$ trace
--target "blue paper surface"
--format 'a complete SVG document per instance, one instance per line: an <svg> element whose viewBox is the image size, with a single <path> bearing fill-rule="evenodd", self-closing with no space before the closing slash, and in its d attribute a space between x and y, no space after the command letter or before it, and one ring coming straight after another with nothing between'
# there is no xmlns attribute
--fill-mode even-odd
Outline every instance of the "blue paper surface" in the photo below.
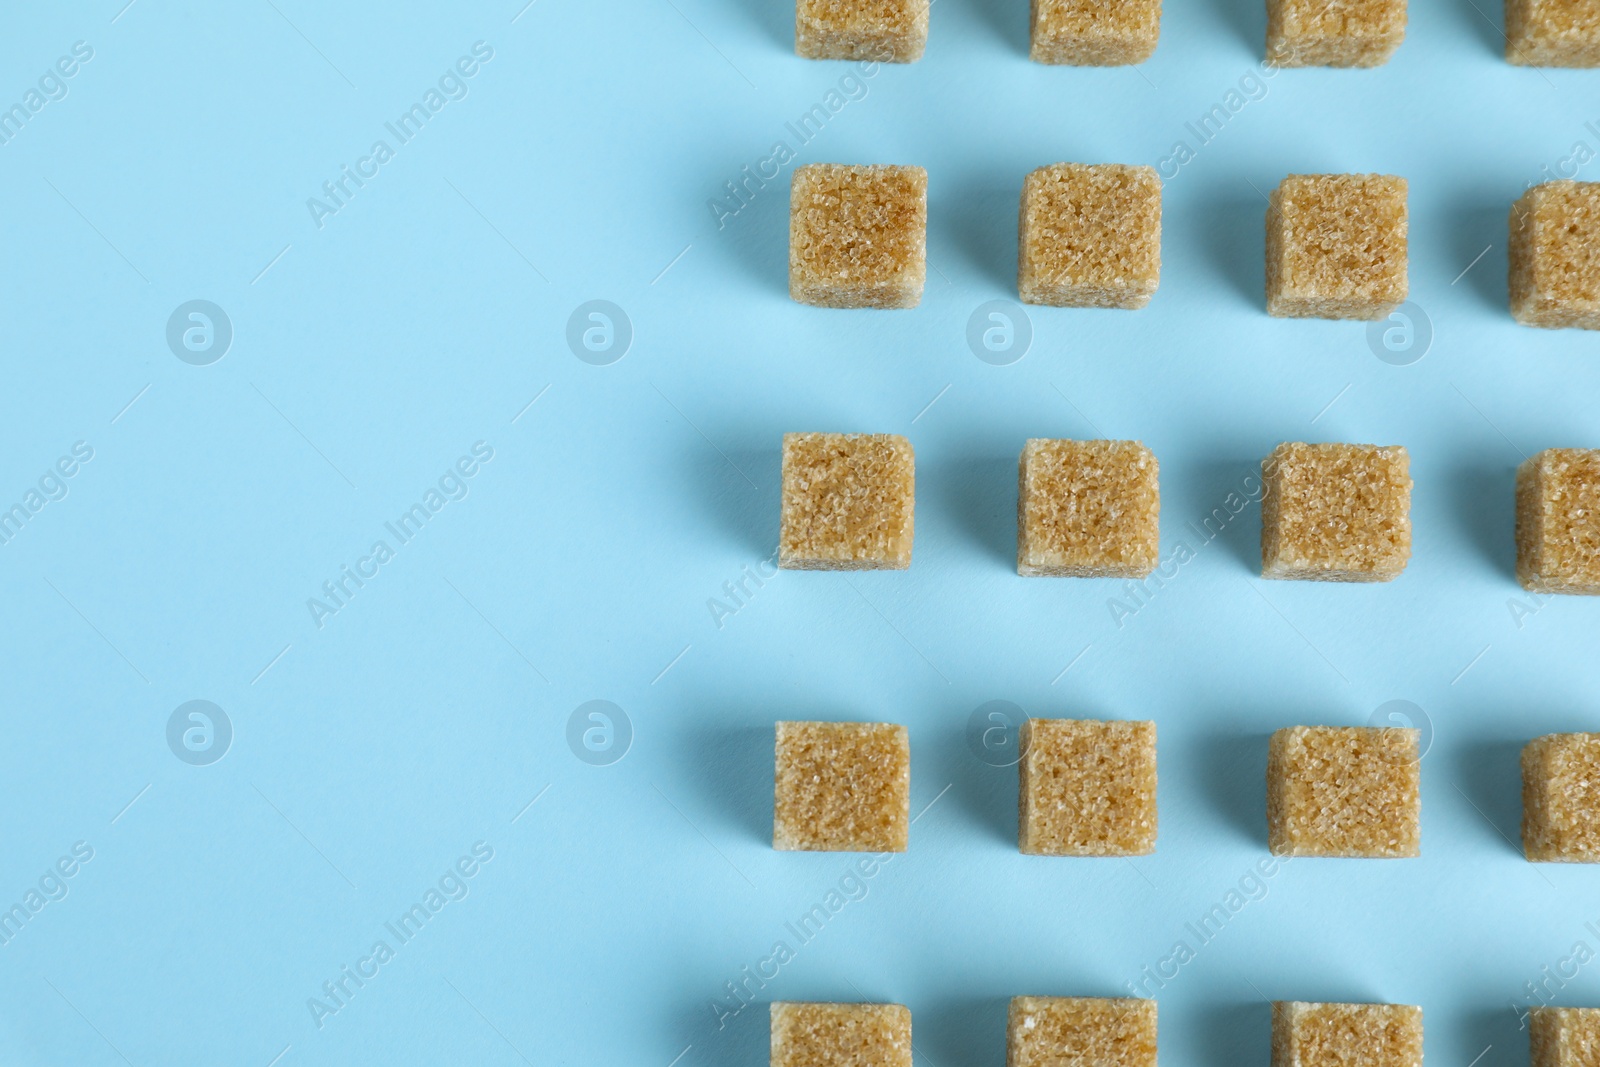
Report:
<svg viewBox="0 0 1600 1067"><path fill-rule="evenodd" d="M1525 1063L1519 1005L1600 1003L1600 871L1521 859L1517 756L1527 738L1597 724L1596 602L1524 594L1511 573L1514 466L1542 447L1598 445L1596 339L1517 326L1506 311L1506 211L1531 181L1600 175L1594 74L1509 67L1486 0L1412 0L1407 43L1376 71L1262 70L1260 0L1171 0L1156 57L1136 69L1051 69L1028 62L1023 0L937 0L925 60L902 68L804 61L792 55L792 7L770 0L352 5L98 1L12 10L0 39L0 107L18 103L0 147L8 378L0 397L0 507L24 506L0 550L7 623L0 905L23 905L0 949L0 1059L17 1064L765 1063L770 999L884 999L911 1006L918 1060L929 1067L1003 1063L1005 1001L1014 994L1156 995L1164 1064L1265 1064L1271 998L1420 1003L1430 1064ZM1016 201L1026 172L1055 161L1149 163L1165 174L1162 288L1142 312L1027 309L1027 350L979 358L968 331L1014 299ZM993 700L1044 716L1154 719L1160 742L1159 850L1135 861L1026 858L1015 849L1015 769L982 763L966 742L972 712ZM1282 725L1389 722L1397 700L1426 728L1421 859L1297 860L1263 875L1265 739ZM1390 172L1410 179L1412 319L1382 326L1268 319L1262 306L1264 194L1288 172ZM1412 452L1415 556L1397 582L1360 588L1260 580L1253 474L1284 439L1404 444ZM1163 585L1016 576L1015 459L1028 436L1142 439L1161 461L1163 555L1193 550ZM794 165L811 161L920 164L929 170L928 289L912 312L828 311L795 305L786 294L787 188ZM905 573L774 573L780 437L791 429L905 433L918 452L916 558ZM786 718L905 722L913 749L911 850L864 873L855 856L771 850L772 722Z"/></svg>

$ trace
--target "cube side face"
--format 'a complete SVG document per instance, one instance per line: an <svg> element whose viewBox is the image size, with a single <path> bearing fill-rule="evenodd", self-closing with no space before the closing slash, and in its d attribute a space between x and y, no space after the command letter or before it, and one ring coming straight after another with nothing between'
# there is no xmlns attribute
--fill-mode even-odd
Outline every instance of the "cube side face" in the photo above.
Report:
<svg viewBox="0 0 1600 1067"><path fill-rule="evenodd" d="M770 1007L771 1029L771 1067L912 1067L911 1014L905 1006L894 1004L796 1002L773 1002Z"/></svg>
<svg viewBox="0 0 1600 1067"><path fill-rule="evenodd" d="M1408 291L1408 229L1407 184L1404 178L1371 174L1289 175L1270 195L1267 219L1267 311L1272 316L1370 320L1383 318L1405 301Z"/></svg>
<svg viewBox="0 0 1600 1067"><path fill-rule="evenodd" d="M1156 732L1154 722L1030 719L1024 723L1021 740L1024 755L1019 764L1019 849L1023 854L1053 856L1143 856L1154 851L1157 832Z"/></svg>
<svg viewBox="0 0 1600 1067"><path fill-rule="evenodd" d="M796 0L796 53L804 58L826 60L849 60L905 63L920 59L924 53L928 31L929 0Z"/></svg>
<svg viewBox="0 0 1600 1067"><path fill-rule="evenodd" d="M1107 66L1137 64L1149 58L1158 44L1161 12L1161 0L1124 0L1116 4L1097 3L1093 0L1030 0L1030 59L1035 62L1052 65Z"/></svg>
<svg viewBox="0 0 1600 1067"><path fill-rule="evenodd" d="M1535 592L1600 596L1600 450L1551 449L1535 454L1518 467L1516 486L1516 514L1517 576L1523 587Z"/></svg>
<svg viewBox="0 0 1600 1067"><path fill-rule="evenodd" d="M1315 0L1268 0L1266 60L1276 67L1305 67L1370 68L1386 63L1403 41L1407 22L1406 0L1357 0L1334 9Z"/></svg>
<svg viewBox="0 0 1600 1067"><path fill-rule="evenodd" d="M914 453L908 440L897 435L799 433L784 435L778 565L786 569L827 570L907 569L910 565L914 535Z"/></svg>
<svg viewBox="0 0 1600 1067"><path fill-rule="evenodd" d="M1263 462L1262 576L1271 579L1358 582L1390 581L1403 572L1411 554L1409 455L1403 447L1342 444L1281 443Z"/></svg>
<svg viewBox="0 0 1600 1067"><path fill-rule="evenodd" d="M1342 1067L1422 1067L1423 1026L1421 1009L1411 1005L1286 1002L1273 1002L1272 1067L1318 1067L1336 1064Z"/></svg>
<svg viewBox="0 0 1600 1067"><path fill-rule="evenodd" d="M809 164L795 169L791 185L790 290L793 300L813 306L837 308L909 308L919 305L925 281L926 213L926 172L922 167Z"/></svg>
<svg viewBox="0 0 1600 1067"><path fill-rule="evenodd" d="M1600 733L1551 734L1536 739L1524 747L1521 760L1523 809L1522 836L1526 859L1536 862L1600 862Z"/></svg>
<svg viewBox="0 0 1600 1067"><path fill-rule="evenodd" d="M1018 574L1026 576L1109 577L1145 577L1157 566L1159 549L1159 466L1153 453L1137 442L1029 439L1019 457L1018 528Z"/></svg>
<svg viewBox="0 0 1600 1067"><path fill-rule="evenodd" d="M776 729L774 796L774 849L808 851L905 851L908 842L910 757L907 731L898 724L821 722L778 722Z"/></svg>
<svg viewBox="0 0 1600 1067"><path fill-rule="evenodd" d="M1157 1006L1154 1000L1125 998L1049 997L1021 996L1010 1000L1007 1031L1007 1067L1157 1067Z"/></svg>
<svg viewBox="0 0 1600 1067"><path fill-rule="evenodd" d="M1600 1009L1536 1007L1531 1010L1528 1024L1530 1033L1530 1067L1597 1067L1600 1063Z"/></svg>
<svg viewBox="0 0 1600 1067"><path fill-rule="evenodd" d="M1137 309L1146 306L1160 283L1161 181L1153 168L1147 166L1059 164L1034 170L1025 179L1020 205L1018 287L1022 302L1047 306Z"/></svg>
<svg viewBox="0 0 1600 1067"><path fill-rule="evenodd" d="M1512 316L1521 324L1545 328L1600 329L1600 182L1555 181L1531 188L1514 204L1509 217L1509 291Z"/></svg>
<svg viewBox="0 0 1600 1067"><path fill-rule="evenodd" d="M1268 849L1275 855L1362 858L1416 857L1420 852L1420 779L1417 730L1406 728L1291 727L1274 732L1269 743L1267 778Z"/></svg>
<svg viewBox="0 0 1600 1067"><path fill-rule="evenodd" d="M1505 0L1506 40L1505 57L1510 64L1525 66L1586 68L1600 66L1600 20L1589 0Z"/></svg>

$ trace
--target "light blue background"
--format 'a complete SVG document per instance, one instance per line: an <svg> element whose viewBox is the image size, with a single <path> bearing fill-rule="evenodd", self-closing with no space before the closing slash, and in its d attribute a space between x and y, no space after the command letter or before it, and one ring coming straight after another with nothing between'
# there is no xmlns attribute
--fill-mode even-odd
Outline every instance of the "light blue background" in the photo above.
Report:
<svg viewBox="0 0 1600 1067"><path fill-rule="evenodd" d="M1519 328L1505 311L1505 216L1513 198L1582 143L1600 149L1594 75L1505 65L1493 0L1413 0L1407 44L1381 70L1280 72L1165 188L1163 285L1140 313L1032 309L1033 348L1011 367L981 363L964 341L973 308L1014 294L1015 208L1024 173L1055 160L1155 163L1260 60L1260 0L1168 0L1158 54L1138 69L1050 69L1027 62L1024 0L937 0L924 61L875 71L797 161L918 163L930 172L929 286L914 312L832 312L794 305L785 291L788 168L720 230L707 203L853 68L793 57L790 4L776 0L547 0L356 9L291 0L96 2L9 11L0 40L0 102L10 105L80 39L95 56L0 152L7 386L0 392L0 497L8 507L80 439L95 455L0 553L6 648L0 899L16 901L78 840L95 855L0 952L0 1059L17 1064L631 1063L649 1067L764 1064L768 999L887 999L910 1005L925 1067L1003 1063L1005 1001L1014 993L1118 995L1266 856L1262 778L1269 731L1293 723L1361 724L1392 698L1424 708L1435 737L1423 765L1423 857L1399 862L1295 861L1159 992L1164 1064L1265 1064L1271 998L1392 1000L1423 1005L1432 1065L1526 1063L1513 1002L1582 941L1600 951L1600 870L1527 865L1517 848L1519 746L1541 732L1597 728L1596 602L1527 600L1512 577L1512 471L1538 448L1599 445L1595 338ZM1118 582L1019 579L1014 572L1015 459L1027 436L1141 438L1161 461L1164 551L1238 488L1279 440L1404 443L1413 459L1415 556L1400 580L1373 588L1260 582L1254 505L1120 629L1106 606ZM1274 320L1262 312L1262 195L1287 172L1372 170L1411 179L1411 291L1437 332L1427 357L1407 367L1375 359L1362 325ZM720 1031L711 1004L847 872L855 857L770 850L771 724L781 718L891 720L912 737L913 841ZM1024 858L1015 848L1015 771L981 764L963 740L970 711L995 698L1043 715L1155 719L1160 734L1160 848L1133 862ZM718 628L707 601L774 549L781 433L810 429L906 433L919 457L916 562L907 574L780 574ZM494 459L322 629L305 605L480 440ZM494 58L320 230L305 206L479 40ZM480 840L494 857L343 1009L316 1025L306 1004ZM223 306L236 334L220 363L182 363L163 340L172 309L197 297ZM636 736L621 762L594 768L567 748L567 716L591 698L625 708ZM567 349L567 317L591 298L623 306L636 335L620 363L593 367ZM192 698L223 706L235 733L221 762L190 767L166 747L168 715ZM1560 1003L1600 1005L1600 965L1560 989Z"/></svg>

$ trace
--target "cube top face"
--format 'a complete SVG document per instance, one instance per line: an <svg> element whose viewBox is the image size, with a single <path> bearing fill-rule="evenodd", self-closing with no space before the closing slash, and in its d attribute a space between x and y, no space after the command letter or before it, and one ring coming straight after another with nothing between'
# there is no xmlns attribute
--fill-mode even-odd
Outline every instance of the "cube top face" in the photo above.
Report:
<svg viewBox="0 0 1600 1067"><path fill-rule="evenodd" d="M1518 469L1516 488L1517 575L1523 587L1536 592L1600 595L1600 450L1550 449L1531 456Z"/></svg>
<svg viewBox="0 0 1600 1067"><path fill-rule="evenodd" d="M1144 577L1157 566L1159 545L1159 491L1157 458L1139 442L1029 439L1019 459L1018 532L1018 573L1025 576Z"/></svg>
<svg viewBox="0 0 1600 1067"><path fill-rule="evenodd" d="M905 1006L894 1004L778 1002L771 1003L771 1067L912 1067L911 1014Z"/></svg>
<svg viewBox="0 0 1600 1067"><path fill-rule="evenodd" d="M1423 1030L1421 1009L1410 1005L1283 1002L1273 1002L1272 1067L1421 1067Z"/></svg>
<svg viewBox="0 0 1600 1067"><path fill-rule="evenodd" d="M1024 723L1021 739L1023 755L1019 765L1019 850L1024 854L1058 856L1142 856L1154 851L1157 832L1156 728L1154 722L1030 719Z"/></svg>
<svg viewBox="0 0 1600 1067"><path fill-rule="evenodd" d="M795 301L816 306L839 308L907 308L919 305L925 280L926 206L926 172L922 167L809 164L795 169L791 185L790 292Z"/></svg>
<svg viewBox="0 0 1600 1067"><path fill-rule="evenodd" d="M1600 66L1600 21L1592 0L1506 0L1506 41L1505 58L1514 65L1582 68Z"/></svg>
<svg viewBox="0 0 1600 1067"><path fill-rule="evenodd" d="M1511 312L1518 322L1536 327L1600 329L1600 182L1553 181L1533 187L1517 200L1510 212L1509 283ZM1600 18L1594 32L1600 36Z"/></svg>
<svg viewBox="0 0 1600 1067"><path fill-rule="evenodd" d="M1405 301L1407 294L1407 184L1404 178L1372 174L1338 174L1334 175L1290 175L1270 194L1267 221L1267 310L1271 316L1380 320Z"/></svg>
<svg viewBox="0 0 1600 1067"><path fill-rule="evenodd" d="M1160 281L1161 182L1155 170L1147 166L1062 164L1037 169L1026 176L1021 199L1019 234L1019 294L1025 303L1064 307L1105 307L1134 309L1146 306Z"/></svg>
<svg viewBox="0 0 1600 1067"><path fill-rule="evenodd" d="M1161 10L1161 0L1119 0L1115 4L1093 0L1030 0L1030 58L1035 62L1054 65L1106 66L1136 64L1150 57L1158 44Z"/></svg>
<svg viewBox="0 0 1600 1067"><path fill-rule="evenodd" d="M920 59L924 53L928 31L929 0L796 0L796 53L805 59L850 60L905 63Z"/></svg>
<svg viewBox="0 0 1600 1067"><path fill-rule="evenodd" d="M1009 1006L1007 1067L1157 1067L1157 1004L1154 1000L1127 998L1050 997L1013 997Z"/></svg>
<svg viewBox="0 0 1600 1067"><path fill-rule="evenodd" d="M1522 755L1523 803L1522 836L1526 859L1537 862L1600 862L1600 733L1571 733L1542 736L1525 745Z"/></svg>
<svg viewBox="0 0 1600 1067"><path fill-rule="evenodd" d="M914 532L914 453L908 440L897 435L793 433L784 436L782 458L779 566L788 569L833 570L906 569L910 565Z"/></svg>
<svg viewBox="0 0 1600 1067"><path fill-rule="evenodd" d="M1407 22L1406 0L1346 0L1336 5L1320 0L1268 0L1266 60L1276 67L1375 67L1387 61L1403 41Z"/></svg>
<svg viewBox="0 0 1600 1067"><path fill-rule="evenodd" d="M1373 858L1413 857L1420 854L1420 809L1419 730L1408 728L1301 727L1277 730L1270 739L1267 774L1267 802L1269 849L1275 855Z"/></svg>
<svg viewBox="0 0 1600 1067"><path fill-rule="evenodd" d="M1534 1007L1530 1013L1530 1067L1597 1067L1600 1063L1600 1008L1579 1008Z"/></svg>
<svg viewBox="0 0 1600 1067"><path fill-rule="evenodd" d="M779 722L776 727L775 764L774 847L781 850L905 852L908 841L910 757L907 730L896 724L828 722Z"/></svg>
<svg viewBox="0 0 1600 1067"><path fill-rule="evenodd" d="M1283 443L1263 461L1262 541L1263 577L1277 579L1367 582L1392 580L1404 570L1411 553L1409 454L1403 447L1343 444Z"/></svg>

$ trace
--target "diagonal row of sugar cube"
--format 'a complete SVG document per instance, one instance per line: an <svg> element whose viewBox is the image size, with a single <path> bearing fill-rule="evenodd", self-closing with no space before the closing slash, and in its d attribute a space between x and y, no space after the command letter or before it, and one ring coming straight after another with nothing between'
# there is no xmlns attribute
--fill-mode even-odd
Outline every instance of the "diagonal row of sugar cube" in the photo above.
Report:
<svg viewBox="0 0 1600 1067"><path fill-rule="evenodd" d="M1009 1001L1006 1028L1007 1067L1157 1067L1158 1002L1142 997L1016 996ZM1271 1004L1271 1067L1421 1067L1423 1060L1423 1013L1421 1007L1406 1004L1276 1001ZM770 1067L913 1067L912 1014L905 1005L885 1003L779 1002L770 1005ZM1600 1008L1552 1007L1533 1007L1528 1016L1530 1067L1591 1067L1600 1044Z"/></svg>
<svg viewBox="0 0 1600 1067"><path fill-rule="evenodd" d="M1321 0L1268 0L1264 67L1372 68L1387 62L1403 42L1407 26L1407 0L1344 0L1336 5ZM1142 63L1154 53L1160 36L1161 0L1126 0L1113 4L1089 0L1030 0L1030 59L1043 65L1112 66ZM931 0L796 0L795 51L801 58L906 63L920 59L926 50ZM1587 0L1505 0L1505 58L1514 65L1588 68L1600 65L1600 30Z"/></svg>
<svg viewBox="0 0 1600 1067"><path fill-rule="evenodd" d="M1293 726L1274 731L1268 743L1266 782L1267 845L1273 856L1289 857L1402 858L1420 855L1420 730L1409 727ZM1014 727L1018 773L1018 850L1034 856L1142 856L1155 851L1158 828L1156 724L1149 721L1026 718ZM910 827L910 744L906 727L892 723L785 721L775 727L773 847L787 851L906 852ZM1600 863L1600 733L1563 733L1536 737L1522 751L1524 854L1529 861Z"/></svg>
<svg viewBox="0 0 1600 1067"><path fill-rule="evenodd" d="M1060 163L1036 169L1025 177L1019 205L1017 289L1024 303L1058 307L1139 309L1147 305L1161 282L1162 185L1153 167L1117 164ZM1375 320L1389 315L1408 298L1408 187L1405 178L1379 174L1288 175L1270 194L1266 228L1266 311L1274 317ZM816 164L798 167L791 182L789 293L799 303L830 308L910 308L920 304L926 275L927 174L920 166ZM1600 183L1553 181L1531 188L1514 204L1509 219L1509 303L1515 320L1535 327L1600 329Z"/></svg>
<svg viewBox="0 0 1600 1067"><path fill-rule="evenodd" d="M1279 445L1263 460L1259 483L1263 578L1363 583L1392 581L1404 571L1412 554L1410 457L1405 447L1360 444L1287 442ZM1018 463L1017 573L1024 576L1145 578L1167 563L1160 555L1159 463L1152 452L1138 441L1031 439L1024 444ZM911 563L915 522L915 461L911 443L900 435L884 434L790 433L783 437L778 566L796 570L905 570ZM1535 592L1600 595L1600 449L1545 449L1526 460L1518 470L1515 499L1516 572L1522 586Z"/></svg>

